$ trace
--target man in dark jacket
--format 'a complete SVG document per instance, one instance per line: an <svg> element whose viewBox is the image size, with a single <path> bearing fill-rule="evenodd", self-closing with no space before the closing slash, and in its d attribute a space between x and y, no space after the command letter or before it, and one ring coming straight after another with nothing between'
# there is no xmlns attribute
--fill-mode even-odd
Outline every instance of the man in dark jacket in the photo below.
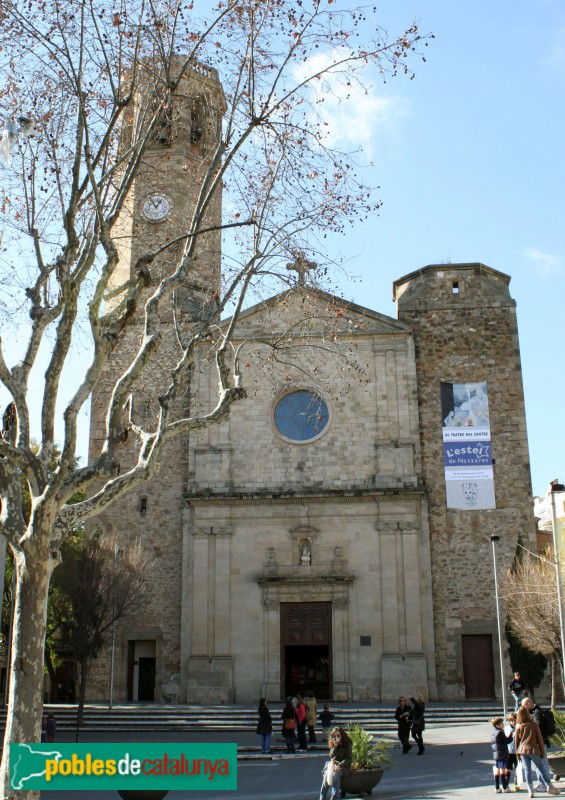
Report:
<svg viewBox="0 0 565 800"><path fill-rule="evenodd" d="M407 754L412 747L409 742L409 740L412 724L412 709L407 703L406 697L402 696L399 699L399 704L396 710L395 715L398 725L398 737L402 745L403 750L403 754Z"/></svg>
<svg viewBox="0 0 565 800"><path fill-rule="evenodd" d="M517 671L515 671L513 680L509 683L509 690L514 698L515 702L515 710L517 711L525 694L525 686L522 680L521 681L520 673Z"/></svg>
<svg viewBox="0 0 565 800"><path fill-rule="evenodd" d="M423 732L425 729L425 705L423 696L419 694L418 698L411 697L410 700L413 705L412 714L412 737L419 747L417 755L421 755L426 751L423 742Z"/></svg>

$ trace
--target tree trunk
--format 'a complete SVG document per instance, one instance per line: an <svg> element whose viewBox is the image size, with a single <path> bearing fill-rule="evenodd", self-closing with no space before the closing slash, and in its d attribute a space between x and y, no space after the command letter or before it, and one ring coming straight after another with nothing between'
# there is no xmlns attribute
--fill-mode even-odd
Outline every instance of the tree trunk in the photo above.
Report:
<svg viewBox="0 0 565 800"><path fill-rule="evenodd" d="M565 680L563 672L563 666L561 657L561 653L554 652L551 656L551 707L555 708L562 699L565 694Z"/></svg>
<svg viewBox="0 0 565 800"><path fill-rule="evenodd" d="M555 700L555 705L563 701L565 697L565 683L564 666L562 660L562 655L560 651L554 655L556 666L556 672L555 693L556 691Z"/></svg>
<svg viewBox="0 0 565 800"><path fill-rule="evenodd" d="M84 711L86 691L88 667L88 663L87 659L83 659L79 665L79 694L77 710L77 719L75 741L79 742L79 729L84 723Z"/></svg>
<svg viewBox="0 0 565 800"><path fill-rule="evenodd" d="M39 792L28 791L11 792L10 787L9 760L9 743L39 742L43 710L44 658L48 588L51 569L49 548L50 536L48 532L37 531L28 539L25 551L16 553L13 564L16 574L9 690L4 743L0 774L2 797L12 800L34 800L39 797Z"/></svg>
<svg viewBox="0 0 565 800"><path fill-rule="evenodd" d="M51 652L48 647L45 647L45 666L46 666L50 681L49 696L49 702L52 703L57 701L56 693L56 675L52 657Z"/></svg>

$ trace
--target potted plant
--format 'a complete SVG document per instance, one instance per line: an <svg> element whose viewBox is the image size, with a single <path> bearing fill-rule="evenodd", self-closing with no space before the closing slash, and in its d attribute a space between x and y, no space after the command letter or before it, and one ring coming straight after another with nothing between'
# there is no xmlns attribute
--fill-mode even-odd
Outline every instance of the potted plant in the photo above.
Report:
<svg viewBox="0 0 565 800"><path fill-rule="evenodd" d="M365 794L370 795L373 789L380 781L385 771L391 764L391 758L389 750L390 744L384 740L374 741L372 736L363 728L358 725L350 725L347 730L352 743L352 768L350 773L342 778L340 786L341 796L345 797L347 793Z"/></svg>
<svg viewBox="0 0 565 800"><path fill-rule="evenodd" d="M556 726L556 730L555 734L549 737L551 745L555 746L556 750L547 750L547 757L551 771L555 774L557 779L565 776L565 713L552 709L554 715Z"/></svg>

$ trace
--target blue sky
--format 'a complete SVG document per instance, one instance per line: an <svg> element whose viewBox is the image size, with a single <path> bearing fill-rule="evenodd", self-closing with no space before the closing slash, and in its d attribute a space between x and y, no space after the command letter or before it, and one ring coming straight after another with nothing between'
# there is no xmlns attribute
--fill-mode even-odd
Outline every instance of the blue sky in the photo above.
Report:
<svg viewBox="0 0 565 800"><path fill-rule="evenodd" d="M565 161L563 152L565 141L565 3L549 0L539 2L476 0L472 3L441 0L391 0L378 8L376 19L391 31L416 16L423 32L432 31L436 37L426 50L426 64L416 64L416 79L395 78L384 86L374 83L374 93L383 101L367 111L373 122L369 146L383 207L373 224L365 224L338 245L351 260L348 270L362 279L360 284L343 285L346 296L395 317L391 281L420 267L433 263L478 261L512 276L510 289L517 305L534 494L544 494L551 478L565 479L565 428L562 417L565 378L563 345L565 282Z"/></svg>
<svg viewBox="0 0 565 800"><path fill-rule="evenodd" d="M368 94L360 94L354 116L328 104L333 113L334 134L347 146L365 145L366 159L375 162L367 171L367 181L378 185L383 205L379 217L355 227L347 237L327 241L331 255L342 254L354 279L344 278L340 285L346 297L395 317L392 280L430 263L479 262L511 275L511 293L517 302L534 495L544 493L551 478L565 479L564 452L565 429L561 417L565 387L565 371L561 368L565 285L564 163L565 5L561 0L456 2L452 0L388 0L375 12L374 20L393 33L418 18L423 32L434 32L435 39L426 50L427 63L414 62L416 76L413 82L402 76L383 83L377 78ZM87 409L80 414L84 432L87 428Z"/></svg>

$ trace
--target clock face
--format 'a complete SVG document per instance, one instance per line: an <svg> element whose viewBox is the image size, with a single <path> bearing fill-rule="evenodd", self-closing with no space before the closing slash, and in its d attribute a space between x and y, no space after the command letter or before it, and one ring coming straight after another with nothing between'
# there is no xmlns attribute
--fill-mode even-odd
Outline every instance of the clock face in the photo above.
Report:
<svg viewBox="0 0 565 800"><path fill-rule="evenodd" d="M148 196L143 203L142 210L143 216L150 221L160 221L166 218L172 209L173 205L172 199L166 195L159 193L153 193Z"/></svg>

